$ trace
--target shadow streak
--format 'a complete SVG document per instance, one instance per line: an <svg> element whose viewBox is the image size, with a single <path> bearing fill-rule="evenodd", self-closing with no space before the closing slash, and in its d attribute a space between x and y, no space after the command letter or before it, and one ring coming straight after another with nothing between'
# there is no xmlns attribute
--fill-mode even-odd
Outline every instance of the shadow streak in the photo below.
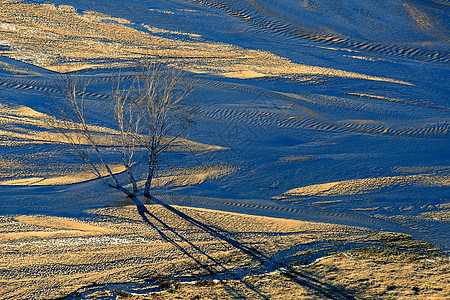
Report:
<svg viewBox="0 0 450 300"><path fill-rule="evenodd" d="M223 271L228 272L228 270L216 260L202 250L173 229L148 210L143 203L142 203L134 196L129 197L135 202L138 212L144 221L159 233L163 239L170 243L193 260L200 266L206 270L212 275L216 274L219 271L208 265L204 264L196 258L173 239L167 235L162 231L154 224L150 220L147 215L161 224L165 228L167 229L200 253L206 257L210 260L213 261L214 265L219 266Z"/></svg>
<svg viewBox="0 0 450 300"><path fill-rule="evenodd" d="M187 215L186 214L154 197L151 197L154 203L160 205L169 211L213 236L225 242L256 260L268 271L282 267L284 263L272 261L274 260L260 251L251 247L244 245L240 242L233 239L225 234L233 235L223 229L210 226L199 221ZM355 298L342 288L325 283L303 272L290 269L288 272L284 273L285 278L302 286L323 297L330 299L345 299L350 300ZM161 220L149 211L140 200L135 197L131 198L135 203L139 213L145 222L154 228L164 239L168 241L181 251L187 255L202 267L206 269L213 275L218 272L212 269L207 265L202 264L199 260L194 257L182 247L156 227L149 219L147 215L159 222L165 228L169 230L202 254L208 258L227 272L229 271L223 265L200 249ZM247 288L258 294L263 299L268 299L267 296L253 286L243 281Z"/></svg>
<svg viewBox="0 0 450 300"><path fill-rule="evenodd" d="M333 299L351 300L356 298L348 293L344 288L339 287L319 281L318 279L306 274L305 272L295 270L291 270L284 274L285 277L298 284L302 286L318 293L328 298Z"/></svg>
<svg viewBox="0 0 450 300"><path fill-rule="evenodd" d="M226 242L235 248L256 259L263 264L267 264L269 260L269 257L257 250L251 247L242 244L242 243L231 238L218 231L218 229L205 224L189 216L178 210L170 205L164 203L160 200L156 198L152 197L152 200L183 219L188 222L194 225L215 237L221 240Z"/></svg>

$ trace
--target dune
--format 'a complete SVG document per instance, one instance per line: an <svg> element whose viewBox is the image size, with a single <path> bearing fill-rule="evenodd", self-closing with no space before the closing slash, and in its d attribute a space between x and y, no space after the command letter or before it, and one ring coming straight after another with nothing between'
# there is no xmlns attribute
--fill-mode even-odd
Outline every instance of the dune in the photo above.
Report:
<svg viewBox="0 0 450 300"><path fill-rule="evenodd" d="M68 132L62 133L60 129L71 127L77 128L78 124L61 121L56 118L49 115L24 106L16 107L0 104L0 123L4 125L0 131L0 138L7 139L17 139L22 140L27 143L43 143L56 144L61 143L70 144L72 139L77 140L83 145L89 145L89 142L82 136ZM89 125L88 127L99 146L116 146L120 145L119 136L119 132L116 130L100 126ZM213 145L209 145L187 140L179 137L172 148L175 151L184 151L186 147L194 151L203 152L224 150L227 148ZM23 130L22 126L29 126Z"/></svg>
<svg viewBox="0 0 450 300"><path fill-rule="evenodd" d="M410 186L421 187L450 187L450 176L441 176L426 174L420 174L418 175L398 176L388 177L368 178L364 179L350 180L335 182L313 185L289 190L282 195L285 196L293 196L306 197L315 196L322 197L329 196L333 197L338 196L344 196L368 193L385 188Z"/></svg>
<svg viewBox="0 0 450 300"><path fill-rule="evenodd" d="M173 58L174 62L183 66L186 70L196 73L204 73L242 79L269 76L291 77L295 75L318 75L332 77L354 78L408 85L413 85L405 81L362 74L330 68L297 64L266 51L244 49L236 46L222 43L189 42L155 36L128 26L130 22L90 11L79 15L74 7L63 5L57 7L52 4L3 3L0 7L6 13L0 17L0 24L9 24L0 28L5 40L15 45L15 51L4 52L4 56L31 62L36 65L53 71L66 72L104 66L102 60L111 59L125 61L135 59L143 55ZM83 36L92 36L96 39L84 39ZM100 60L100 65L92 64L96 60ZM90 60L85 66L83 60ZM156 32L152 27L150 32ZM79 61L72 64L72 60ZM26 36L20 33L27 32ZM144 28L150 28L144 24Z"/></svg>
<svg viewBox="0 0 450 300"><path fill-rule="evenodd" d="M0 299L244 299L446 299L449 295L450 157L449 79L449 44L448 1L393 1L260 0L124 1L57 0L51 1L2 0L0 10ZM72 142L88 149L89 140L73 131L62 131L80 124L62 121L47 107L62 97L57 77L65 73L89 82L85 95L91 135L122 182L126 179L120 156L120 134L107 110L113 81L120 75L124 86L132 84L136 74L136 63L145 58L184 70L184 79L195 88L184 102L198 106L195 124L162 156L152 183L151 197L129 196L105 186L68 144ZM139 187L144 185L146 162L144 137L133 155L144 161L133 165ZM107 176L100 163L94 161L102 176Z"/></svg>
<svg viewBox="0 0 450 300"><path fill-rule="evenodd" d="M84 182L96 179L98 179L97 175L91 171L86 171L82 172L79 172L68 175L57 176L56 174L48 174L47 177L30 177L15 179L0 180L0 186L45 186L66 185ZM121 165L111 165L110 167L114 175L124 172L125 168ZM108 175L107 171L103 169L101 165L95 166L100 169L102 176L106 177ZM84 166L85 170L89 168L88 166Z"/></svg>

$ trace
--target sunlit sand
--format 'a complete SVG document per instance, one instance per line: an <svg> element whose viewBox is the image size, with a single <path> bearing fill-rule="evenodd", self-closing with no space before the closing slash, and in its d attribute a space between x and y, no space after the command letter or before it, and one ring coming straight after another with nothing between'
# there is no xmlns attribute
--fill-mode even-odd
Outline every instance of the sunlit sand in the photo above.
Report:
<svg viewBox="0 0 450 300"><path fill-rule="evenodd" d="M30 1L3 0L0 4L0 299L433 299L450 298L450 227L450 163L449 44L448 1L351 1L341 2L320 0L230 1L223 0L163 1L89 1L76 0ZM120 78L124 86L134 85L137 61L144 59L185 71L186 82L195 88L183 104L197 109L192 127L174 141L162 157L151 184L151 198L138 191L126 195L105 185L114 175L127 190L127 169L120 161L121 133L112 114L113 84ZM56 105L62 99L61 74L87 82L84 97L91 140L79 133L81 123L64 121ZM146 179L146 136L140 135L132 154L142 160L130 166L136 173L136 187L143 189ZM101 161L85 159L98 150L110 161L110 174ZM88 150L79 152L73 144Z"/></svg>

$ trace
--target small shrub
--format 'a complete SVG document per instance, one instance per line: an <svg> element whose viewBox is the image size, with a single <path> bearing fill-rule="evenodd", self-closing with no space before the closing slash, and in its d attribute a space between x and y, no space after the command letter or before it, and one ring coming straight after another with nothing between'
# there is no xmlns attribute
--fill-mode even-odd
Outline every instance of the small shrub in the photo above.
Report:
<svg viewBox="0 0 450 300"><path fill-rule="evenodd" d="M211 279L202 279L198 280L195 284L198 286L211 286L215 285L215 282Z"/></svg>

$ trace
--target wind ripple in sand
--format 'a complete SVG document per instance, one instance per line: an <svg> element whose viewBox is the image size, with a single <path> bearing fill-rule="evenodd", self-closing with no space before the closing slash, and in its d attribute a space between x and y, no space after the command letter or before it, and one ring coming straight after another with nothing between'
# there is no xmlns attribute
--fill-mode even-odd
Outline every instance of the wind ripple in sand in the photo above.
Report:
<svg viewBox="0 0 450 300"><path fill-rule="evenodd" d="M386 107L377 105L368 101L363 103L346 98L317 95L302 95L268 90L246 85L203 79L197 79L196 84L203 86L212 87L235 92L256 95L258 100L260 96L265 97L264 106L256 109L257 103L252 102L241 108L213 107L203 107L198 111L202 115L209 118L248 124L254 126L274 126L282 128L307 129L335 132L350 132L373 135L402 136L415 136L419 137L434 136L445 136L450 134L450 125L447 121L433 122L424 122L416 127L394 128L380 124L384 122L367 120L359 122L344 119L340 116L336 117L337 121L328 120L315 111L305 107L312 104L330 107L348 108L362 110L364 105L364 110L384 115L387 110L391 110L392 106ZM448 107L429 102L415 100L399 99L359 93L345 93L351 96L380 100L384 102L396 103L442 111L450 111ZM286 108L286 104L299 104L303 105L296 105L297 109L294 114Z"/></svg>
<svg viewBox="0 0 450 300"><path fill-rule="evenodd" d="M282 36L289 39L294 39L305 40L326 45L330 45L362 52L380 54L430 62L446 63L450 62L450 53L445 51L438 51L415 47L408 47L403 44L387 44L376 42L371 42L349 37L339 34L334 34L315 32L298 24L292 20L283 17L263 7L261 3L256 4L256 1L250 1L240 0L231 2L220 0L213 1L209 0L192 0L202 5L223 11L232 16L243 20L250 26L259 30L271 32L278 36Z"/></svg>
<svg viewBox="0 0 450 300"><path fill-rule="evenodd" d="M400 103L404 104L433 109L445 111L450 111L450 108L445 106L439 105L434 103L421 101L413 100L402 99L373 95L361 93L345 93L348 95L352 95L367 98L382 100L395 103Z"/></svg>
<svg viewBox="0 0 450 300"><path fill-rule="evenodd" d="M6 12L0 16L0 22L8 22L9 25L0 28L6 42L14 44L14 49L1 53L8 57L29 62L56 72L65 72L91 68L102 68L114 66L129 66L132 61L145 55L153 57L168 57L178 65L182 65L185 70L197 73L216 75L233 78L282 77L288 78L305 75L313 75L370 80L414 86L410 83L396 79L373 76L331 68L320 67L296 63L266 51L246 49L225 43L203 42L190 42L158 37L126 25L126 22L116 23L95 22L85 18L85 14L78 14L74 7L66 7L47 4L9 3L0 3L0 8ZM66 49L62 53L59 49Z"/></svg>
<svg viewBox="0 0 450 300"><path fill-rule="evenodd" d="M422 127L414 128L395 129L385 126L378 126L354 122L340 122L336 123L323 119L319 119L312 115L298 116L289 116L279 113L261 110L222 108L202 108L198 112L206 117L214 119L225 120L229 122L242 123L254 126L274 126L282 128L299 129L307 129L331 132L351 132L374 135L403 136L445 136L450 134L450 124L446 122L434 123Z"/></svg>
<svg viewBox="0 0 450 300"><path fill-rule="evenodd" d="M7 88L17 90L23 90L36 91L41 93L52 94L61 94L60 90L53 88L42 86L38 86L39 84L43 84L43 81L32 80L28 81L23 81L7 79L0 79L0 88ZM108 95L89 92L85 92L87 99L91 98L100 99L108 99L111 97Z"/></svg>

